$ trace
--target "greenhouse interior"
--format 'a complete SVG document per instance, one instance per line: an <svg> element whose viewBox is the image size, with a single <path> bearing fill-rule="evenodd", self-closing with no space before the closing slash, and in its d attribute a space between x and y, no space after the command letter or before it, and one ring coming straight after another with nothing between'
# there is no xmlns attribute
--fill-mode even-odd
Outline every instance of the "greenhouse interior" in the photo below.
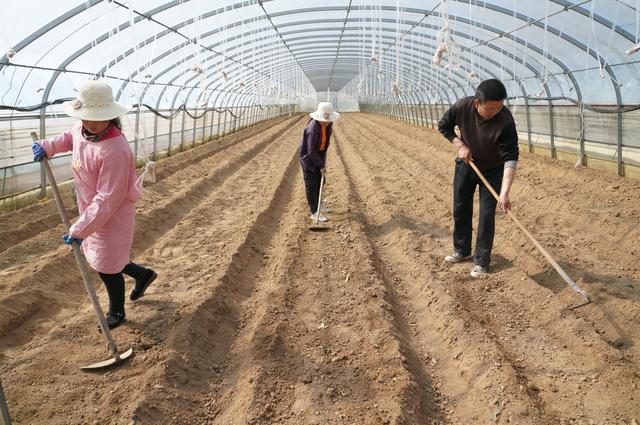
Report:
<svg viewBox="0 0 640 425"><path fill-rule="evenodd" d="M0 8L0 424L640 424L640 0L333 0L298 2L288 0L2 0Z"/></svg>

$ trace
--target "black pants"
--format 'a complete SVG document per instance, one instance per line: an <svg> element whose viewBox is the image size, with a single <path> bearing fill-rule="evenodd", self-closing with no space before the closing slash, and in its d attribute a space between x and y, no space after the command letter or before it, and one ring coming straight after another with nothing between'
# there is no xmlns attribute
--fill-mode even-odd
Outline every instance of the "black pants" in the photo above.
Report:
<svg viewBox="0 0 640 425"><path fill-rule="evenodd" d="M462 161L456 161L454 180L454 203L453 207L454 225L453 243L455 251L466 256L471 254L472 223L473 211L473 202L476 186L480 186L479 194L480 202L479 222L478 222L474 263L484 267L489 267L495 229L495 215L497 202L471 167ZM502 166L497 168L480 170L497 193L500 193L504 169Z"/></svg>
<svg viewBox="0 0 640 425"><path fill-rule="evenodd" d="M109 299L109 311L116 313L124 313L125 291L125 285L123 273L137 280L143 279L149 274L149 269L136 264L131 262L125 266L122 272L113 274L98 273L105 284Z"/></svg>
<svg viewBox="0 0 640 425"><path fill-rule="evenodd" d="M320 169L306 170L303 167L303 173L307 200L311 213L314 214L317 212L318 206L319 194L321 182L322 175Z"/></svg>

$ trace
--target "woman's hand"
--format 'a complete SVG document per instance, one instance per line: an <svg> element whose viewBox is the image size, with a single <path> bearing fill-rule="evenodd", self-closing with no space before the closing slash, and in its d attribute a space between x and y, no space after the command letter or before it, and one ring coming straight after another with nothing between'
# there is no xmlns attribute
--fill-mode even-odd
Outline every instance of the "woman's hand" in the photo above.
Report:
<svg viewBox="0 0 640 425"><path fill-rule="evenodd" d="M66 234L62 236L62 238L65 244L69 245L73 245L72 244L74 241L77 242L78 246L81 246L82 242L83 242L82 239L74 238L67 234Z"/></svg>
<svg viewBox="0 0 640 425"><path fill-rule="evenodd" d="M34 162L39 162L43 160L43 159L47 157L45 150L43 149L41 145L36 142L35 141L32 145L32 150L33 154Z"/></svg>

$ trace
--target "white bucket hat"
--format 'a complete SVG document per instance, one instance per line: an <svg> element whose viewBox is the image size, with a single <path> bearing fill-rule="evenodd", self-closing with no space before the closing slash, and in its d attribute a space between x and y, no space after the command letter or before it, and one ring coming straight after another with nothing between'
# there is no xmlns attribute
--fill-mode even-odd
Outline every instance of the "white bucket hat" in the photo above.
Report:
<svg viewBox="0 0 640 425"><path fill-rule="evenodd" d="M339 112L334 112L332 108L332 104L328 102L319 103L316 111L310 114L310 117L315 120L325 122L329 122L337 120L340 116Z"/></svg>
<svg viewBox="0 0 640 425"><path fill-rule="evenodd" d="M93 121L108 121L118 117L128 112L130 108L124 105L114 101L111 86L103 81L97 81L91 80L85 82L80 86L77 99L70 101L64 103L64 110L66 114L72 117L84 120Z"/></svg>

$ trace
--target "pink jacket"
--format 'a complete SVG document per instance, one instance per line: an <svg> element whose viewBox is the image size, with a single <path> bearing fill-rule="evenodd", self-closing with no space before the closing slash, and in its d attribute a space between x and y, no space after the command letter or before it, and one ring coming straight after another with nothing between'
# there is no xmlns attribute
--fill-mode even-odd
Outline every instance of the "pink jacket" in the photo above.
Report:
<svg viewBox="0 0 640 425"><path fill-rule="evenodd" d="M140 196L141 190L136 184L137 178L134 158L125 136L114 126L104 139L98 142L90 142L82 136L82 124L79 122L68 130L53 138L39 141L49 158L58 153L72 151L72 164L79 214L77 221L71 226L70 235L83 240L82 246L84 254L89 264L98 272L110 274L121 272L126 264L130 263L130 254L133 238L135 215L135 203Z"/></svg>

